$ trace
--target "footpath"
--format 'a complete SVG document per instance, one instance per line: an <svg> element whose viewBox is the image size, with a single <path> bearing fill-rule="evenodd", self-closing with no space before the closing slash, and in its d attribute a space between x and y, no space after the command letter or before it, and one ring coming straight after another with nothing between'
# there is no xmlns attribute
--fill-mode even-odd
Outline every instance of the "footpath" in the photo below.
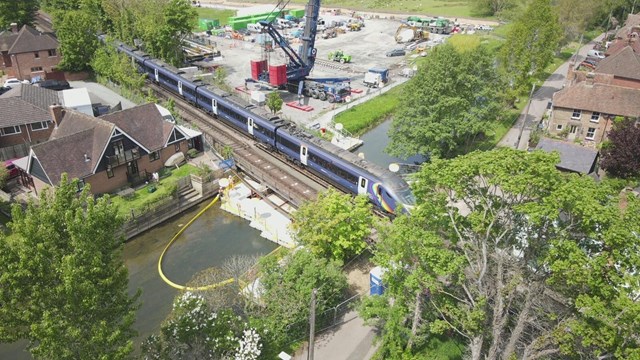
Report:
<svg viewBox="0 0 640 360"><path fill-rule="evenodd" d="M537 86L532 98L528 113L525 105L525 107L511 129L505 135L498 144L498 146L516 148L527 151L529 138L531 133L539 123L547 110L547 106L555 92L561 90L566 84L566 75L571 64L571 59L563 64L552 74L547 79L542 86ZM586 53L593 48L593 46L604 38L604 34L602 34L579 49L576 59L575 64L578 64L586 58ZM517 146L519 134L522 130L522 135Z"/></svg>

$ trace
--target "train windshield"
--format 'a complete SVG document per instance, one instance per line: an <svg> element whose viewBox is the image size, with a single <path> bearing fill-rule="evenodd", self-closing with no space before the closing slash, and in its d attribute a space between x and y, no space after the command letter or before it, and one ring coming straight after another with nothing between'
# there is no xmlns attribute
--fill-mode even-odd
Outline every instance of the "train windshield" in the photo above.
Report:
<svg viewBox="0 0 640 360"><path fill-rule="evenodd" d="M395 191L395 193L398 198L399 202L400 202L406 206L414 206L416 202L415 197L411 191L409 187L403 188L405 189Z"/></svg>

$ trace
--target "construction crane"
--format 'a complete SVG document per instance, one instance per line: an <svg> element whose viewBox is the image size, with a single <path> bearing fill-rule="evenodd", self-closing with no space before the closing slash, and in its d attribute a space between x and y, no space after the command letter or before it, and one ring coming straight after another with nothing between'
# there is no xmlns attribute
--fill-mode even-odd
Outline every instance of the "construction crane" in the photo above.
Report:
<svg viewBox="0 0 640 360"><path fill-rule="evenodd" d="M304 32L300 39L302 43L297 51L292 48L288 41L274 26L273 20L269 21L262 20L258 22L266 30L264 30L284 52L288 60L286 67L286 79L289 90L301 95L309 96L331 102L343 102L351 94L350 79L346 77L324 78L308 78L310 73L314 66L317 52L315 45L320 9L320 0L309 0L305 10L305 21ZM289 3L280 0L275 8L281 10Z"/></svg>

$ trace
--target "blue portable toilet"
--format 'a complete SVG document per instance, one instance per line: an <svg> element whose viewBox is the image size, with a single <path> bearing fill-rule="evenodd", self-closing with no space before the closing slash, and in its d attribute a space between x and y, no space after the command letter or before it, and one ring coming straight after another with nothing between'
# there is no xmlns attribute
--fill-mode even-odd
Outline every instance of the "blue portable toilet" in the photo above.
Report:
<svg viewBox="0 0 640 360"><path fill-rule="evenodd" d="M382 280L383 273L387 271L379 266L376 266L370 270L370 295L382 295L384 291L384 286Z"/></svg>

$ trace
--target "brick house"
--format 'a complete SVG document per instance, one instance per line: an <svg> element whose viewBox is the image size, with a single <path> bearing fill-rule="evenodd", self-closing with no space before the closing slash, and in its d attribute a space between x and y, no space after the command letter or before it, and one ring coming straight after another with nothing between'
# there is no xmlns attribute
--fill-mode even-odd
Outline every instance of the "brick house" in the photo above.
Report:
<svg viewBox="0 0 640 360"><path fill-rule="evenodd" d="M17 85L10 90L0 96L0 159L5 160L28 155L30 146L48 140L53 128L49 110L49 106L61 103L60 94L55 91L30 85Z"/></svg>
<svg viewBox="0 0 640 360"><path fill-rule="evenodd" d="M13 23L11 31L5 31L0 33L0 69L6 73L11 77L15 77L21 80L29 80L38 76L45 78L45 72L50 72L57 66L60 61L60 57L57 50L59 45L57 39L51 34L45 33L41 33L26 24L18 31L16 23Z"/></svg>
<svg viewBox="0 0 640 360"><path fill-rule="evenodd" d="M62 173L67 173L70 178L79 178L82 184L90 184L92 193L97 194L108 193L148 180L152 173L162 169L166 160L178 152L186 153L191 147L202 150L202 134L164 120L155 104L147 104L95 118L74 110L65 109L60 106L51 106L50 111L55 125L50 140L32 147L21 180L22 185L34 189L37 193L44 188L58 184Z"/></svg>
<svg viewBox="0 0 640 360"><path fill-rule="evenodd" d="M555 93L552 102L553 106L548 128L549 134L565 138L570 141L581 142L584 146L595 147L606 139L607 132L611 129L613 119L617 116L636 119L640 116L640 89L637 89L594 82L592 76L584 81L578 82Z"/></svg>
<svg viewBox="0 0 640 360"><path fill-rule="evenodd" d="M640 55L632 47L627 45L617 52L611 55L599 62L595 70L596 73L603 74L609 74L613 76L612 85L635 88L640 90Z"/></svg>

